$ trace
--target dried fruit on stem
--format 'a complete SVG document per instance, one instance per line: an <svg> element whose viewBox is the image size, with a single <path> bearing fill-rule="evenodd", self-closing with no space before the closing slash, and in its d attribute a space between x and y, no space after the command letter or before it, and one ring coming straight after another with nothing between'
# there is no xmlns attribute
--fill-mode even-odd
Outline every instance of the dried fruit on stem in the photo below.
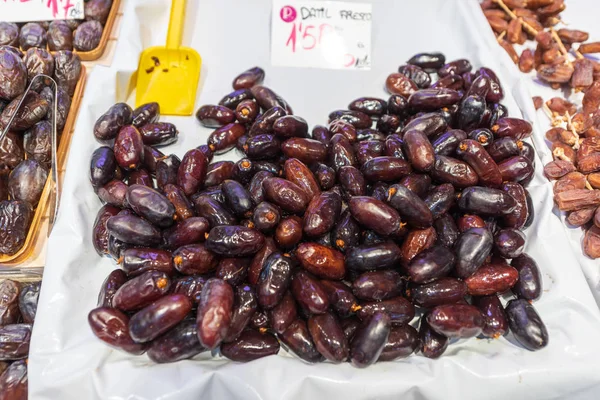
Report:
<svg viewBox="0 0 600 400"><path fill-rule="evenodd" d="M554 196L554 200L558 207L562 211L575 211L594 206L600 205L600 190L577 189L559 193Z"/></svg>
<svg viewBox="0 0 600 400"><path fill-rule="evenodd" d="M578 51L582 54L600 53L600 42L589 42L591 43L586 43L579 46Z"/></svg>
<svg viewBox="0 0 600 400"><path fill-rule="evenodd" d="M544 173L548 178L553 179L557 179L562 177L571 172L576 170L575 166L571 162L563 160L555 160L545 165L544 169Z"/></svg>
<svg viewBox="0 0 600 400"><path fill-rule="evenodd" d="M556 65L542 64L538 69L538 77L543 80L550 83L564 83L569 82L573 74L574 69L571 65L563 64Z"/></svg>
<svg viewBox="0 0 600 400"><path fill-rule="evenodd" d="M583 250L586 255L591 258L595 259L600 257L600 230L597 226L593 226L586 231L583 241Z"/></svg>

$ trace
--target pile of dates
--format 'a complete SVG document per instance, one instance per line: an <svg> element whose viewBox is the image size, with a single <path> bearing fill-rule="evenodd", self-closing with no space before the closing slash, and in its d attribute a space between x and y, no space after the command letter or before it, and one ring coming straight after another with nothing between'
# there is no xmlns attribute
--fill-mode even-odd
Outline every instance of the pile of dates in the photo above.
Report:
<svg viewBox="0 0 600 400"><path fill-rule="evenodd" d="M0 281L0 400L26 400L28 391L27 363L26 359L28 356L32 326L36 312L41 282L29 283L21 283L10 280Z"/></svg>
<svg viewBox="0 0 600 400"><path fill-rule="evenodd" d="M29 92L25 93L28 86L36 75L43 74L54 77L59 86L56 98L57 113L56 117L57 133L62 132L70 109L73 95L81 73L80 57L70 51L58 51L54 55L41 48L30 48L24 53L16 47L0 46L0 133L7 127L12 115L16 115L6 135L0 142L0 254L13 255L22 248L48 176L52 159L52 118L54 98L54 90L38 79ZM21 108L17 110L17 105L25 97Z"/></svg>
<svg viewBox="0 0 600 400"><path fill-rule="evenodd" d="M553 160L544 166L545 175L551 180L555 180L553 189L555 202L559 210L567 213L566 220L569 226L582 228L584 232L582 247L584 254L593 259L600 258L600 82L595 82L583 96L582 106L579 110L575 104L559 97L552 98L542 104L552 119L552 127L546 132L545 137L551 144Z"/></svg>
<svg viewBox="0 0 600 400"><path fill-rule="evenodd" d="M96 336L111 346L133 354L147 353L151 360L161 363L190 358L204 351L220 349L220 354L234 361L247 361L278 353L281 344L307 362L348 360L358 367L405 357L418 350L426 357L437 358L445 351L451 338L500 337L510 331L527 350L539 350L548 344L548 332L532 304L542 293L541 274L534 260L523 252L526 238L522 231L533 219L531 200L524 187L534 174L534 151L524 140L533 130L528 122L507 116L506 108L498 103L504 95L495 73L485 67L475 71L466 59L446 63L443 54L417 54L386 79L389 99L362 97L329 114L329 125L309 128L284 99L262 84L265 71L254 67L234 79L233 90L216 105L201 106L196 115L201 124L214 129L206 143L186 152L181 160L175 154L163 155L155 146L172 142L177 136L174 126L158 122L159 106L150 103L134 110L122 103L114 105L95 123L95 137L109 144L95 150L91 162L91 182L103 203L93 226L93 244L100 255L110 256L120 265L103 282L97 308L89 313L89 325ZM236 149L245 155L238 161L211 161L213 156ZM505 307L498 296L510 293L515 297ZM419 314L418 331L409 323Z"/></svg>
<svg viewBox="0 0 600 400"><path fill-rule="evenodd" d="M113 0L87 0L84 4L84 20L70 19L66 20L40 21L19 24L7 22L0 22L0 45L13 46L25 51L31 48L37 48L46 49L52 52L63 50L85 52L92 51L99 46L105 25L107 21L113 4Z"/></svg>
<svg viewBox="0 0 600 400"><path fill-rule="evenodd" d="M588 42L589 36L588 32L574 29L570 26L555 30L555 26L561 22L560 13L566 9L565 0L482 0L481 7L498 41L522 72L527 73L536 70L538 78L555 89L568 89L584 90L600 79L600 65L595 55L600 52L600 41ZM515 49L514 44L528 44L530 48L525 48L519 56Z"/></svg>

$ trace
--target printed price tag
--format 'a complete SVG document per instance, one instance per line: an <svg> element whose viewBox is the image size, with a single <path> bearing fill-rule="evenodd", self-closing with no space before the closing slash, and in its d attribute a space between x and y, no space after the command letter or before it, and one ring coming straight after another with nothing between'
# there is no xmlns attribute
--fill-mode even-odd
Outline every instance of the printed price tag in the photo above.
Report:
<svg viewBox="0 0 600 400"><path fill-rule="evenodd" d="M369 70L371 63L371 4L330 1L309 1L273 0L271 40L271 63L276 66L310 67L340 69L356 69Z"/></svg>
<svg viewBox="0 0 600 400"><path fill-rule="evenodd" d="M61 19L84 19L84 0L0 0L0 9L2 13L1 19L8 22L47 21Z"/></svg>

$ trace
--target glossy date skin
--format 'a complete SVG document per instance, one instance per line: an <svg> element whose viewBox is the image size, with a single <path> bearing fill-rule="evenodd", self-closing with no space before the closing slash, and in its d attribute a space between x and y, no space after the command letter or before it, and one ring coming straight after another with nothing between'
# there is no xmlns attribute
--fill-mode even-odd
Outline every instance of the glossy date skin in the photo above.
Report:
<svg viewBox="0 0 600 400"><path fill-rule="evenodd" d="M210 278L205 284L202 290L200 302L198 308L196 322L199 340L202 346L208 349L214 349L223 341L226 336L231 322L234 300L234 294L230 285L220 279L214 278Z"/></svg>
<svg viewBox="0 0 600 400"><path fill-rule="evenodd" d="M324 314L311 316L308 320L308 329L317 350L322 355L328 360L337 363L345 361L349 355L349 349L348 342L340 325L336 317L329 312Z"/></svg>
<svg viewBox="0 0 600 400"><path fill-rule="evenodd" d="M303 360L310 363L318 362L323 358L316 348L308 329L306 322L301 319L297 319L290 324L290 325L283 333L279 335L280 340L299 357Z"/></svg>
<svg viewBox="0 0 600 400"><path fill-rule="evenodd" d="M257 85L261 84L265 77L265 73L263 69L259 67L253 67L243 72L234 79L232 85L234 90L247 89Z"/></svg>
<svg viewBox="0 0 600 400"><path fill-rule="evenodd" d="M421 285L411 285L407 291L412 302L420 307L429 308L444 304L452 304L461 301L467 293L467 286L463 281L453 278L448 277L442 278L427 284Z"/></svg>
<svg viewBox="0 0 600 400"><path fill-rule="evenodd" d="M277 244L281 247L285 249L290 249L294 247L299 243L303 236L302 229L302 222L299 218L295 216L291 216L282 220L277 226L275 233L275 240Z"/></svg>
<svg viewBox="0 0 600 400"><path fill-rule="evenodd" d="M19 306L19 297L22 290L20 284L14 281L8 279L0 282L0 326L17 323L20 317Z"/></svg>
<svg viewBox="0 0 600 400"><path fill-rule="evenodd" d="M514 286L518 278L518 271L507 264L493 263L484 265L465 280L467 286L468 294L476 296L482 296L502 293Z"/></svg>
<svg viewBox="0 0 600 400"><path fill-rule="evenodd" d="M221 344L221 353L230 360L240 362L247 362L272 355L277 354L280 347L279 343L275 336L269 333L261 333L255 330L247 329L234 341L227 343Z"/></svg>
<svg viewBox="0 0 600 400"><path fill-rule="evenodd" d="M97 253L102 256L108 255L108 241L109 233L106 224L109 218L118 214L120 210L119 208L109 205L105 205L99 210L93 225L92 236L92 242Z"/></svg>
<svg viewBox="0 0 600 400"><path fill-rule="evenodd" d="M449 214L445 213L438 218L434 221L434 226L437 237L438 242L443 245L449 248L453 247L460 234L460 233L453 218Z"/></svg>
<svg viewBox="0 0 600 400"><path fill-rule="evenodd" d="M186 245L180 247L173 252L173 264L175 269L180 273L186 275L203 274L214 271L217 267L218 263L218 259L217 255L206 247L204 243L196 243L192 244Z"/></svg>
<svg viewBox="0 0 600 400"><path fill-rule="evenodd" d="M521 184L514 182L503 182L501 189L509 195L515 202L515 206L513 210L503 215L502 220L504 226L508 228L522 229L533 214L533 207L530 207L527 198L527 193Z"/></svg>
<svg viewBox="0 0 600 400"><path fill-rule="evenodd" d="M342 205L342 198L335 192L325 192L316 197L314 197L309 204L303 218L303 230L306 235L314 237L320 236L333 229L340 216Z"/></svg>
<svg viewBox="0 0 600 400"><path fill-rule="evenodd" d="M16 200L5 201L0 201L0 252L11 255L16 253L24 244L33 216L33 211L31 205L27 202Z"/></svg>
<svg viewBox="0 0 600 400"><path fill-rule="evenodd" d="M378 116L383 114L387 109L387 102L382 99L370 97L362 97L353 101L349 104L348 109L356 111L359 111L371 116Z"/></svg>
<svg viewBox="0 0 600 400"><path fill-rule="evenodd" d="M498 338L505 335L509 329L508 322L504 308L497 295L489 295L487 296L479 296L473 297L473 305L477 307L480 310L484 317L485 323L482 332L484 336L492 338Z"/></svg>
<svg viewBox="0 0 600 400"><path fill-rule="evenodd" d="M441 246L435 246L422 252L413 258L407 268L408 273L412 282L419 283L428 283L449 274L454 265L456 258L452 251L445 247Z"/></svg>
<svg viewBox="0 0 600 400"><path fill-rule="evenodd" d="M300 188L304 193L309 201L316 196L318 196L321 192L320 188L312 171L301 161L297 159L291 158L286 160L283 166L284 177L290 182L291 182Z"/></svg>
<svg viewBox="0 0 600 400"><path fill-rule="evenodd" d="M139 310L157 300L167 293L171 285L171 281L166 273L158 271L148 271L128 281L119 287L112 298L112 305L116 308L125 311Z"/></svg>
<svg viewBox="0 0 600 400"><path fill-rule="evenodd" d="M436 135L446 131L448 126L447 122L444 118L440 113L433 112L429 113L423 114L413 119L405 125L402 131L407 132L410 130L414 130L423 132L427 137L432 137Z"/></svg>
<svg viewBox="0 0 600 400"><path fill-rule="evenodd" d="M178 186L182 188L185 194L189 196L196 192L200 187L205 176L207 168L208 161L204 153L200 150L196 149L192 149L185 154L179 166L178 166L176 182Z"/></svg>
<svg viewBox="0 0 600 400"><path fill-rule="evenodd" d="M435 161L435 155L434 148L425 134L418 130L413 129L407 131L404 135L403 139L404 141L404 150L413 167L419 171L426 172L432 169Z"/></svg>
<svg viewBox="0 0 600 400"><path fill-rule="evenodd" d="M520 344L530 351L534 351L539 350L547 346L549 340L546 327L533 306L525 299L510 300L506 307L506 312L511 331Z"/></svg>
<svg viewBox="0 0 600 400"><path fill-rule="evenodd" d="M460 235L454 247L457 256L456 269L457 275L461 278L467 278L477 271L481 266L490 253L493 246L493 238L490 232L487 228L479 228L475 227L467 230Z"/></svg>
<svg viewBox="0 0 600 400"><path fill-rule="evenodd" d="M272 177L264 180L263 185L266 199L272 202L281 208L292 213L299 213L304 211L308 205L309 198L304 191L297 185L288 180Z"/></svg>
<svg viewBox="0 0 600 400"><path fill-rule="evenodd" d="M157 186L159 190L163 190L164 192L164 187L169 184L178 184L178 170L181 164L181 160L175 155L170 155L160 159L160 160L156 162L155 173Z"/></svg>
<svg viewBox="0 0 600 400"><path fill-rule="evenodd" d="M378 156L364 163L361 169L361 171L367 180L376 182L379 181L395 181L411 173L412 169L410 163L400 157L392 156Z"/></svg>
<svg viewBox="0 0 600 400"><path fill-rule="evenodd" d="M191 203L181 188L175 185L168 184L163 187L164 195L170 202L174 208L174 214L172 219L176 221L183 221L194 216L194 210ZM163 208L170 210L172 209L167 204L163 203ZM165 218L165 223L169 225L173 224ZM154 207L156 207L155 203Z"/></svg>
<svg viewBox="0 0 600 400"><path fill-rule="evenodd" d="M282 335L298 317L297 307L295 297L289 292L287 292L279 303L273 309L269 311L269 325L270 329L279 335Z"/></svg>
<svg viewBox="0 0 600 400"><path fill-rule="evenodd" d="M130 244L140 246L155 246L159 244L161 240L161 235L159 230L147 221L132 215L123 215L119 214L108 219L106 223L107 229L109 233L118 239Z"/></svg>
<svg viewBox="0 0 600 400"><path fill-rule="evenodd" d="M450 305L441 305L434 308L427 316L427 323L438 333L447 337L467 338L477 336L482 330L485 322L482 313L475 307L470 305L458 304L452 304Z"/></svg>
<svg viewBox="0 0 600 400"><path fill-rule="evenodd" d="M463 188L470 187L477 184L479 178L477 174L470 165L460 160L450 157L439 155L435 156L435 162L432 171L432 177L443 183L450 183L456 188Z"/></svg>
<svg viewBox="0 0 600 400"><path fill-rule="evenodd" d="M146 343L169 331L173 327L183 320L191 310L192 306L192 302L185 296L181 294L171 294L163 297L139 311L130 318L129 325L129 332L132 339L137 343Z"/></svg>
<svg viewBox="0 0 600 400"><path fill-rule="evenodd" d="M543 282L540 270L536 262L531 257L524 253L511 261L511 266L518 271L518 280L512 288L513 293L519 298L531 301L538 300L541 296L543 288Z"/></svg>
<svg viewBox="0 0 600 400"><path fill-rule="evenodd" d="M208 138L207 143L211 151L215 154L222 154L227 152L235 146L239 138L243 136L246 132L246 129L244 125L237 123L231 123L219 128L210 134Z"/></svg>
<svg viewBox="0 0 600 400"><path fill-rule="evenodd" d="M26 359L12 362L0 376L0 386L3 390L0 396L3 400L23 399L27 399L28 395L28 386L27 363Z"/></svg>
<svg viewBox="0 0 600 400"><path fill-rule="evenodd" d="M519 256L523 253L525 244L525 235L521 231L510 228L506 228L498 231L494 237L494 247L496 251L501 257L509 259L517 258Z"/></svg>
<svg viewBox="0 0 600 400"><path fill-rule="evenodd" d="M466 139L459 143L457 150L457 154L474 169L479 177L479 183L484 186L495 187L499 187L502 182L504 177L499 167L479 142L470 139Z"/></svg>
<svg viewBox="0 0 600 400"><path fill-rule="evenodd" d="M238 222L236 218L223 203L207 194L201 194L193 199L196 213L207 220L211 227L215 227L225 225L232 225ZM219 187L215 193L221 198L223 194L222 192Z"/></svg>
<svg viewBox="0 0 600 400"><path fill-rule="evenodd" d="M338 173L338 177L344 198L347 199L354 196L365 196L367 189L367 185L364 177L362 172L358 169L353 166L344 166L339 169Z"/></svg>
<svg viewBox="0 0 600 400"><path fill-rule="evenodd" d="M414 257L423 251L432 247L436 243L437 237L436 231L432 227L424 229L411 229L406 236L400 248L400 252L401 262L403 266L407 266Z"/></svg>
<svg viewBox="0 0 600 400"><path fill-rule="evenodd" d="M121 266L128 276L137 276L147 271L153 270L163 272L170 276L174 273L172 258L170 252L163 250L148 248L131 248L121 252L122 261Z"/></svg>
<svg viewBox="0 0 600 400"><path fill-rule="evenodd" d="M135 355L143 354L146 350L146 345L135 343L131 337L128 330L129 318L123 313L117 309L106 307L100 307L91 311L88 316L88 322L94 334L101 340L110 346Z"/></svg>
<svg viewBox="0 0 600 400"><path fill-rule="evenodd" d="M464 131L457 129L453 129L455 130L450 130L436 137L432 142L432 146L435 154L438 155L449 156L453 156L461 141L467 139L467 135Z"/></svg>
<svg viewBox="0 0 600 400"><path fill-rule="evenodd" d="M21 316L24 323L33 324L37 310L37 306L40 292L41 288L41 282L35 282L37 283L26 284L21 290L18 301L18 305Z"/></svg>
<svg viewBox="0 0 600 400"><path fill-rule="evenodd" d="M107 277L103 283L101 290L99 294L97 303L99 307L112 307L112 299L117 291L127 280L127 276L124 271L120 269L116 269L111 272Z"/></svg>
<svg viewBox="0 0 600 400"><path fill-rule="evenodd" d="M127 201L131 208L139 215L143 217L156 226L162 228L169 228L174 222L175 212L175 208L168 198L157 191L146 186L136 184L129 187L127 193Z"/></svg>
<svg viewBox="0 0 600 400"><path fill-rule="evenodd" d="M121 208L129 208L129 205L127 201L127 192L128 188L126 184L119 180L113 179L105 185L97 190L97 193L100 200L110 205L115 206Z"/></svg>
<svg viewBox="0 0 600 400"><path fill-rule="evenodd" d="M397 184L399 185L392 185L388 191L388 203L399 212L400 216L411 226L422 229L431 226L433 222L433 216L427 204L417 195L403 185Z"/></svg>
<svg viewBox="0 0 600 400"><path fill-rule="evenodd" d="M235 116L234 112L230 109L224 106L218 105L206 105L199 108L196 113L196 117L203 126L210 128L218 128L226 125L233 122L235 120Z"/></svg>
<svg viewBox="0 0 600 400"><path fill-rule="evenodd" d="M48 175L47 170L37 161L28 159L21 162L10 174L8 180L8 189L11 199L27 202L35 207L40 200Z"/></svg>
<svg viewBox="0 0 600 400"><path fill-rule="evenodd" d="M398 359L407 357L413 353L419 346L419 339L417 330L409 325L404 326L391 326L388 338L378 359L378 361L392 361Z"/></svg>
<svg viewBox="0 0 600 400"><path fill-rule="evenodd" d="M312 314L323 314L329 307L329 298L325 290L317 279L304 271L300 271L295 274L291 282L291 291L301 307Z"/></svg>
<svg viewBox="0 0 600 400"><path fill-rule="evenodd" d="M139 128L147 124L151 124L157 122L159 118L160 114L160 108L159 104L155 102L143 104L133 110L131 124Z"/></svg>
<svg viewBox="0 0 600 400"><path fill-rule="evenodd" d="M292 280L292 273L295 266L295 261L291 258L279 252L274 252L266 259L258 280L257 287L257 295L260 306L264 309L271 309L277 305L282 299Z"/></svg>
<svg viewBox="0 0 600 400"><path fill-rule="evenodd" d="M419 335L420 343L420 351L425 357L435 359L440 357L444 353L448 346L449 338L437 332L431 327L427 321L428 314L424 314L420 320Z"/></svg>
<svg viewBox="0 0 600 400"><path fill-rule="evenodd" d="M442 184L432 189L427 194L427 195L423 200L429 209L434 220L438 219L441 216L448 212L454 203L455 197L455 191L453 186L449 184Z"/></svg>
<svg viewBox="0 0 600 400"><path fill-rule="evenodd" d="M461 196L457 203L460 209L469 213L496 216L500 216L511 213L516 208L517 204L514 198L502 190L476 186L462 190Z"/></svg>
<svg viewBox="0 0 600 400"><path fill-rule="evenodd" d="M384 348L390 334L391 328L391 321L389 316L384 313L375 313L369 320L365 322L359 327L352 340L350 347L350 360L353 365L360 368L364 368L372 364L378 360Z"/></svg>
<svg viewBox="0 0 600 400"><path fill-rule="evenodd" d="M385 269L391 267L400 260L401 254L400 248L394 242L383 242L372 245L365 245L349 248L346 252L346 267L351 270L361 271L365 271L377 269Z"/></svg>
<svg viewBox="0 0 600 400"><path fill-rule="evenodd" d="M262 247L264 243L264 236L256 230L242 226L228 226L225 225L212 228L209 233L206 243L206 248L220 255L238 257L249 256L258 252Z"/></svg>
<svg viewBox="0 0 600 400"><path fill-rule="evenodd" d="M142 164L144 160L144 143L141 134L135 127L130 125L120 129L115 139L114 151L116 160L120 167L126 170L134 170L139 168Z"/></svg>
<svg viewBox="0 0 600 400"><path fill-rule="evenodd" d="M393 208L383 202L367 196L356 196L349 200L348 205L351 213L355 220L365 227L385 236L393 235L399 231L401 227L401 219L399 213Z"/></svg>
<svg viewBox="0 0 600 400"><path fill-rule="evenodd" d="M116 138L121 128L131 123L133 111L126 103L118 103L114 105L96 121L94 128L94 135L98 140L103 141L111 140Z"/></svg>
<svg viewBox="0 0 600 400"><path fill-rule="evenodd" d="M362 321L365 321L369 319L378 312L382 312L388 314L393 325L404 325L411 321L415 314L415 309L412 303L403 297L399 296L393 298L375 302L367 302L363 303L357 313L358 318Z"/></svg>
<svg viewBox="0 0 600 400"><path fill-rule="evenodd" d="M109 147L105 146L106 147L101 147L95 150L92 156L90 166L90 180L94 189L103 186L115 177L115 169L117 165L113 150Z"/></svg>
<svg viewBox="0 0 600 400"><path fill-rule="evenodd" d="M186 319L180 323L164 335L159 337L151 342L148 348L147 354L150 359L157 363L169 363L191 358L206 350L200 343L198 337L196 324L193 319Z"/></svg>
<svg viewBox="0 0 600 400"><path fill-rule="evenodd" d="M362 274L354 280L352 287L354 295L361 300L374 301L387 299L398 296L403 292L404 284L402 277L397 271L385 270L383 271L375 271L367 272Z"/></svg>
<svg viewBox="0 0 600 400"><path fill-rule="evenodd" d="M174 124L165 122L153 122L144 124L138 129L142 137L142 140L145 145L160 146L165 146L173 143L177 140L179 132L178 131Z"/></svg>

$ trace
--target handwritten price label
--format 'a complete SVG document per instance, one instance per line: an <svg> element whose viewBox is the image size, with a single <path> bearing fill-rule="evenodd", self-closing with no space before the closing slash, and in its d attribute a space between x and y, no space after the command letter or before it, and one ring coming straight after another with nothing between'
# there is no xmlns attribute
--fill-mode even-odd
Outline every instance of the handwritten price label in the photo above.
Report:
<svg viewBox="0 0 600 400"><path fill-rule="evenodd" d="M10 22L43 21L62 19L84 19L84 0L0 0L0 9L2 12L2 20Z"/></svg>
<svg viewBox="0 0 600 400"><path fill-rule="evenodd" d="M356 69L369 70L371 65L371 4L330 1L307 1L273 0L271 40L271 63L277 66L310 67L338 69Z"/></svg>

